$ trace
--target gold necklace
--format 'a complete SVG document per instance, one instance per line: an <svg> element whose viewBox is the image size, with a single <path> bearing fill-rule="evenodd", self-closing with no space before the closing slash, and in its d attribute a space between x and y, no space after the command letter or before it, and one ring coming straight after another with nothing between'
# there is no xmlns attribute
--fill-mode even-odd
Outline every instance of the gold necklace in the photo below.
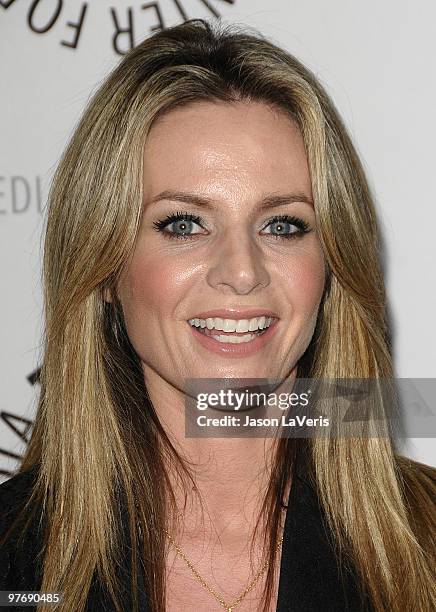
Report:
<svg viewBox="0 0 436 612"><path fill-rule="evenodd" d="M269 565L268 560L258 572L253 580L248 586L231 605L225 602L206 582L201 576L180 548L166 529L165 528L165 533L177 552L186 563L196 578L202 585L205 588L211 593L220 604L224 608L229 612L233 612L234 609L252 589L260 577L265 571ZM283 541L283 537L279 537L275 551L277 552Z"/></svg>

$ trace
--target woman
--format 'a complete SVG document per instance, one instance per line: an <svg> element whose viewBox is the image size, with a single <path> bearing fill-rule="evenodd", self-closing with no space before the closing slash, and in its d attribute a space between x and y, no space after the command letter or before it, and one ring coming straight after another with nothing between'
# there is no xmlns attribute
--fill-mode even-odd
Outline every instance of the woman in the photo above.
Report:
<svg viewBox="0 0 436 612"><path fill-rule="evenodd" d="M388 378L393 376L374 206L361 165L333 104L313 75L289 54L261 38L233 28L216 29L196 19L151 37L126 56L94 96L60 163L50 195L44 253L45 337L39 406L33 434L19 474L2 486L3 571L0 588L63 593L59 610L219 610L434 610L434 550L429 537L434 524L435 470L397 455L390 438L187 438L184 431L186 379L223 378Z"/></svg>

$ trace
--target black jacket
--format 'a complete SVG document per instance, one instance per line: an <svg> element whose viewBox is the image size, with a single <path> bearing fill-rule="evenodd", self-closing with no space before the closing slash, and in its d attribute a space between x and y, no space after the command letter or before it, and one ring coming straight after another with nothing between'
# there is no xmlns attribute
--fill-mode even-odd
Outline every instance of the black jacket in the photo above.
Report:
<svg viewBox="0 0 436 612"><path fill-rule="evenodd" d="M333 552L331 536L320 508L313 488L300 472L294 480L291 490L286 517L281 559L277 612L355 612L370 611L370 605L361 601L355 572L344 566L340 569ZM0 549L0 591L38 591L41 583L41 561L38 553L41 547L41 530L36 519L27 532L23 546L17 546L15 537L8 540ZM13 477L0 485L0 539L21 505L29 494L34 475L31 471ZM101 612L114 610L102 586L95 578L88 597L87 612ZM125 594L125 612L131 612L129 581L130 577L128 555L120 575ZM142 590L140 610L145 612L149 610L146 596ZM208 612L219 609L213 598ZM23 612L36 611L36 607L22 607ZM11 612L22 608L10 607Z"/></svg>

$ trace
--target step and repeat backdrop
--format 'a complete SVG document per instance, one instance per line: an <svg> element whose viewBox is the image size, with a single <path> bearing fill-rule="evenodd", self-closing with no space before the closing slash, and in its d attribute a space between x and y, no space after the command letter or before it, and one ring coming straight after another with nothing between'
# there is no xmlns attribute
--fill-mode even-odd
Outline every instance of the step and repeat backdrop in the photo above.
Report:
<svg viewBox="0 0 436 612"><path fill-rule="evenodd" d="M436 224L435 172L436 106L435 50L436 4L431 0L229 0L163 0L148 2L137 0L0 0L0 272L1 286L0 317L0 481L9 477L18 467L32 429L38 397L38 372L41 356L42 313L41 262L45 204L52 175L62 151L88 99L107 73L132 46L159 30L196 17L251 26L301 59L320 78L342 115L361 156L375 196L385 243L385 267L396 362L396 375L401 378L436 378L435 284ZM436 450L433 437L408 438L401 444L404 454L436 466ZM432 397L425 410L435 412Z"/></svg>

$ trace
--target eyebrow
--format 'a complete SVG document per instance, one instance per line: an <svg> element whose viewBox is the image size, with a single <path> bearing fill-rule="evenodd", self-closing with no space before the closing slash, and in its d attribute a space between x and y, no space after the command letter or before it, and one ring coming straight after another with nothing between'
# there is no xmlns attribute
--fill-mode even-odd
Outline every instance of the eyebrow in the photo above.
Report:
<svg viewBox="0 0 436 612"><path fill-rule="evenodd" d="M169 190L165 190L152 198L148 203L148 206L163 200L167 200L181 202L208 209L212 209L216 207L216 203L210 198L187 192ZM303 202L314 206L313 201L306 195L302 193L297 193L293 194L271 194L261 199L256 208L261 211L267 209L281 206L297 202Z"/></svg>

